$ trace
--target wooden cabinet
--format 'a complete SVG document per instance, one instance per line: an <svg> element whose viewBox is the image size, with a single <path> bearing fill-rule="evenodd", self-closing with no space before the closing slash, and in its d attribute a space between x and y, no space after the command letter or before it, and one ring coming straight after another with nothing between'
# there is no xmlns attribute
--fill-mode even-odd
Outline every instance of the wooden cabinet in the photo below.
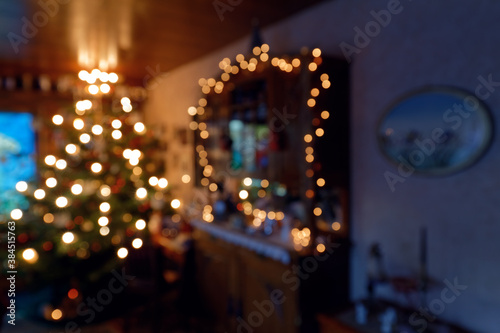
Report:
<svg viewBox="0 0 500 333"><path fill-rule="evenodd" d="M312 226L315 218L312 212L319 201L329 201L333 195L341 201L340 206L344 211L341 231L346 235L348 230L349 152L349 67L345 61L326 57L301 56L284 58L280 61L296 62L300 64L286 72L270 61L257 64L255 71L240 70L226 82L219 82L222 88L209 90L200 100L200 106L192 109L193 119L192 125L195 130L195 175L196 184L206 186L212 183L223 184L226 191L235 195L238 186L229 187L247 177L282 184L286 189L288 196L302 201L308 213L301 218L304 225ZM330 228L337 216L329 216L327 221ZM227 182L228 178L235 182ZM324 207L330 211L332 207Z"/></svg>
<svg viewBox="0 0 500 333"><path fill-rule="evenodd" d="M211 318L213 318L213 322L216 332L222 332L229 327L233 327L232 316L236 310L236 305L233 296L236 288L234 267L236 263L236 256L230 249L228 244L219 243L215 244L207 240L198 240L196 244L196 280L201 299L203 303L202 307L209 312Z"/></svg>
<svg viewBox="0 0 500 333"><path fill-rule="evenodd" d="M341 245L330 254L326 253L321 256L291 252L289 262L272 259L247 248L243 245L232 244L205 231L194 230L196 277L201 303L213 320L214 332L251 332L256 333L279 332L295 333L306 332L317 332L318 326L316 319L317 313L347 303L347 261L343 250L347 246Z"/></svg>
<svg viewBox="0 0 500 333"><path fill-rule="evenodd" d="M231 230L226 232L238 234L238 241L230 242L218 231L214 234L200 225L195 233L195 248L197 284L204 308L211 313L217 332L317 332L319 328L316 317L319 312L347 303L348 297L349 207L349 69L344 60L303 54L297 57L285 56L258 63L251 71L238 69L238 63L229 69L227 59L221 63L221 68L235 70L224 82L213 79L200 79L204 95L197 106L188 109L193 118L189 128L195 129L196 183L206 187L207 203L213 205L200 217L215 229L222 228L226 222L240 231ZM273 236L287 237L286 233L296 234L307 227L307 237L294 244L283 245L289 260L281 260L281 254L274 257L247 244L271 244ZM315 256L325 251L325 245L335 243L341 244L335 251L320 259Z"/></svg>

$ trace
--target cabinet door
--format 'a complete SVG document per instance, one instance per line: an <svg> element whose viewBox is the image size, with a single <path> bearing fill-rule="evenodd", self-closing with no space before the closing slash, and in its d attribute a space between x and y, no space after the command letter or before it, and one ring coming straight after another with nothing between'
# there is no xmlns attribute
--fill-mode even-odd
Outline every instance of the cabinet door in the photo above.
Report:
<svg viewBox="0 0 500 333"><path fill-rule="evenodd" d="M220 245L214 242L202 240L196 242L197 280L203 308L208 312L215 326L215 332L225 332L234 326L234 320L235 304L233 294L234 287L232 285L233 279L234 255L224 245Z"/></svg>
<svg viewBox="0 0 500 333"><path fill-rule="evenodd" d="M246 332L252 329L254 333L289 332L298 332L300 321L297 304L297 294L294 289L299 286L292 284L286 284L281 276L288 270L292 271L289 267L267 258L262 258L255 254L242 249L239 253L239 269L240 275L239 284L239 297L242 308L242 316L237 319L238 325L241 332Z"/></svg>

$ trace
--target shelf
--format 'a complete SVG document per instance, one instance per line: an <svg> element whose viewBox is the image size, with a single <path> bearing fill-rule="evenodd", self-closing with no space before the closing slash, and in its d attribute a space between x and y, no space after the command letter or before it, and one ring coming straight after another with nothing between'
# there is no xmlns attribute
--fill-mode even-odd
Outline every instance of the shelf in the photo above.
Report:
<svg viewBox="0 0 500 333"><path fill-rule="evenodd" d="M278 261L284 264L289 264L291 261L292 253L296 253L293 247L292 241L284 242L274 235L264 239L245 234L241 232L222 225L218 225L197 220L194 220L190 222L192 226L226 242L235 245L245 248L265 257Z"/></svg>

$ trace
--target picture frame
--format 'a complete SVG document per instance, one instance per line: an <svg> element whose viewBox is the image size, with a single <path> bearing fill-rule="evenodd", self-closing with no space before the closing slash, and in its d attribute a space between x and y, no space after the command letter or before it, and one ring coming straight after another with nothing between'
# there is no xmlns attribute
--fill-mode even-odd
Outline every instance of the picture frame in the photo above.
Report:
<svg viewBox="0 0 500 333"><path fill-rule="evenodd" d="M493 135L493 124L491 114L485 103L474 95L462 89L445 86L429 86L409 92L392 103L380 119L377 130L378 143L382 152L389 160L398 165L404 164L416 173L428 175L444 175L460 171L472 165L485 153L491 143Z"/></svg>

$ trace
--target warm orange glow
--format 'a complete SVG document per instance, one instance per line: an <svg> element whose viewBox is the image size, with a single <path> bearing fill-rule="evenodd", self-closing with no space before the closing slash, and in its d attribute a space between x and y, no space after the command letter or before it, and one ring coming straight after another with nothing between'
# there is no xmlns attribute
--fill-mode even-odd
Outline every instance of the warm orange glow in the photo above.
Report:
<svg viewBox="0 0 500 333"><path fill-rule="evenodd" d="M317 68L317 64L313 62L311 62L308 67L311 72L316 70Z"/></svg>
<svg viewBox="0 0 500 333"><path fill-rule="evenodd" d="M68 298L72 299L76 299L78 297L79 293L75 288L73 288L69 290L67 296L68 294Z"/></svg>
<svg viewBox="0 0 500 333"><path fill-rule="evenodd" d="M313 177L314 175L314 171L312 169L308 169L306 172L306 176L309 178Z"/></svg>
<svg viewBox="0 0 500 333"><path fill-rule="evenodd" d="M317 179L317 182L316 182L319 187L323 187L325 184L325 180L322 178Z"/></svg>
<svg viewBox="0 0 500 333"><path fill-rule="evenodd" d="M54 220L54 215L50 213L46 213L43 217L44 222L47 223L52 223Z"/></svg>
<svg viewBox="0 0 500 333"><path fill-rule="evenodd" d="M56 309L54 310L53 310L51 314L51 318L56 321L61 319L62 317L62 311L60 309Z"/></svg>
<svg viewBox="0 0 500 333"><path fill-rule="evenodd" d="M305 194L307 198L311 198L310 199L314 197L315 194L313 190L309 189L310 190L307 190Z"/></svg>
<svg viewBox="0 0 500 333"><path fill-rule="evenodd" d="M342 225L338 222L334 222L332 225L332 229L335 231L336 231L340 230L341 226Z"/></svg>
<svg viewBox="0 0 500 333"><path fill-rule="evenodd" d="M200 137L203 139L207 139L209 136L209 132L205 130L200 132Z"/></svg>

